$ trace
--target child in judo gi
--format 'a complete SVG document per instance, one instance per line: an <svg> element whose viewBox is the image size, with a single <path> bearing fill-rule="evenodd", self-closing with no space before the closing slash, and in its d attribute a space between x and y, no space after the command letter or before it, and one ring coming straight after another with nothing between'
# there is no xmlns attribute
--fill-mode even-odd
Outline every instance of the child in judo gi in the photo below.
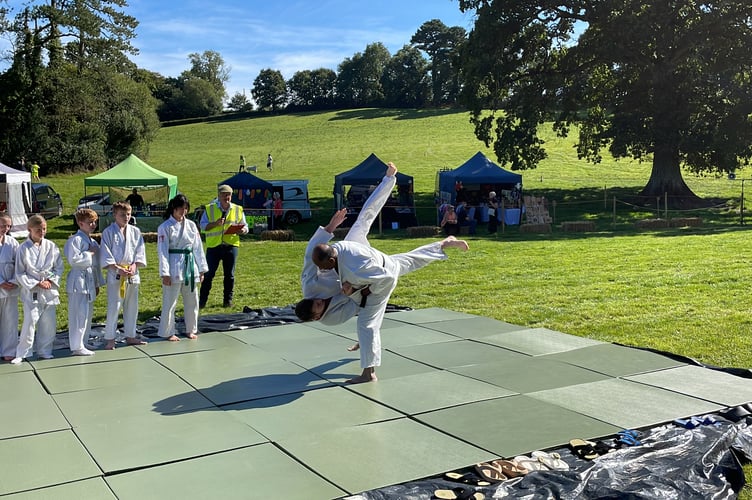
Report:
<svg viewBox="0 0 752 500"><path fill-rule="evenodd" d="M163 299L158 335L170 341L180 340L176 334L175 321L175 313L178 296L182 295L184 310L185 336L190 339L197 339L199 305L198 307L199 290L197 286L203 279L204 273L209 270L204 254L199 230L194 222L186 218L190 205L186 197L180 193L169 201L165 216L165 221L158 228L158 240L157 248L159 264L159 274L162 280Z"/></svg>
<svg viewBox="0 0 752 500"><path fill-rule="evenodd" d="M15 268L16 254L20 244L9 234L12 224L12 218L5 212L0 212L0 354L6 362L15 358L18 341L18 323L19 319L18 300L20 291L15 276Z"/></svg>
<svg viewBox="0 0 752 500"><path fill-rule="evenodd" d="M75 234L68 239L64 247L64 254L71 268L67 276L66 285L66 290L68 297L68 318L69 346L72 354L79 356L89 356L95 353L86 346L91 330L94 302L103 283L103 279L99 259L99 244L91 238L91 234L97 226L98 214L90 209L79 209L75 214L75 219L79 229Z"/></svg>
<svg viewBox="0 0 752 500"><path fill-rule="evenodd" d="M28 218L27 227L30 236L18 249L15 268L16 278L21 289L21 298L24 317L16 351L16 356L10 363L19 364L34 351L40 359L53 359L53 345L56 332L56 306L60 303L59 284L64 270L62 257L58 248L52 241L45 239L47 228L46 220L40 215L36 214Z"/></svg>
<svg viewBox="0 0 752 500"><path fill-rule="evenodd" d="M141 345L147 343L137 338L138 300L140 280L139 269L146 266L145 246L141 232L136 226L130 224L132 209L129 203L120 201L113 204L113 214L115 221L102 232L100 266L107 269L107 311L105 333L106 344L104 348L108 350L114 349L118 323L118 318L121 308L123 312L123 328L127 345Z"/></svg>

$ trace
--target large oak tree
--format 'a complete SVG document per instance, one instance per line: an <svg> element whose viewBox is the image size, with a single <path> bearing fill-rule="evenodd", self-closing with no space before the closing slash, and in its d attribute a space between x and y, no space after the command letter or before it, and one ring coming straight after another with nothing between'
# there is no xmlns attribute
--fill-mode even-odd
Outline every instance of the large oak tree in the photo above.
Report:
<svg viewBox="0 0 752 500"><path fill-rule="evenodd" d="M671 195L673 205L698 201L683 179L682 166L694 172L731 172L752 158L752 4L747 0L574 0L558 1L508 0L459 0L461 10L477 9L476 23L463 56L463 68L466 81L464 100L471 108L478 138L493 146L499 161L516 169L534 168L545 155L544 143L535 135L540 124L550 120L562 136L576 128L578 156L597 163L604 148L616 157L631 157L652 162L652 173L641 193L646 196Z"/></svg>

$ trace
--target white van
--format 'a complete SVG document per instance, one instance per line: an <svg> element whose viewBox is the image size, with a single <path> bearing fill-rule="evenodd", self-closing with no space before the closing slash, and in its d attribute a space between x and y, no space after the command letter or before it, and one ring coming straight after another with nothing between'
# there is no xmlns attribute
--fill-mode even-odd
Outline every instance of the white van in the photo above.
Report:
<svg viewBox="0 0 752 500"><path fill-rule="evenodd" d="M289 226L297 224L305 220L310 220L312 216L308 190L308 180L271 180L273 187L273 191L280 193L283 204L283 219L285 224Z"/></svg>

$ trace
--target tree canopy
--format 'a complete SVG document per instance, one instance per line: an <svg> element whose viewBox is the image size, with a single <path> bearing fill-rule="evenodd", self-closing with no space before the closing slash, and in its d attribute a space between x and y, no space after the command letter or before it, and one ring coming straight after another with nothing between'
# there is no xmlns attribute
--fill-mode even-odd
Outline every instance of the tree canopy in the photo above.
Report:
<svg viewBox="0 0 752 500"><path fill-rule="evenodd" d="M697 172L731 172L752 157L752 84L752 5L746 0L723 0L707 2L692 0L569 0L565 1L503 0L460 0L461 10L477 9L477 20L463 53L464 88L463 101L471 108L478 138L493 146L498 159L515 170L533 168L545 157L544 143L535 135L540 124L552 119L557 133L567 135L575 126L578 134L577 151L580 157L597 163L604 148L616 157L630 157L652 162L651 176L641 193L646 196L673 195L675 203L694 202L694 196L683 179L681 166Z"/></svg>

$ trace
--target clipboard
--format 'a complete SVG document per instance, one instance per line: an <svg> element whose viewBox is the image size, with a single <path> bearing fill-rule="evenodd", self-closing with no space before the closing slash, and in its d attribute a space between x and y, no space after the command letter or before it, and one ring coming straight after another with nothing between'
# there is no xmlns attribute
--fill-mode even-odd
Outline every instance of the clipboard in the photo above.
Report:
<svg viewBox="0 0 752 500"><path fill-rule="evenodd" d="M228 235L237 234L241 232L245 226L242 224L232 224L224 230L224 234Z"/></svg>

